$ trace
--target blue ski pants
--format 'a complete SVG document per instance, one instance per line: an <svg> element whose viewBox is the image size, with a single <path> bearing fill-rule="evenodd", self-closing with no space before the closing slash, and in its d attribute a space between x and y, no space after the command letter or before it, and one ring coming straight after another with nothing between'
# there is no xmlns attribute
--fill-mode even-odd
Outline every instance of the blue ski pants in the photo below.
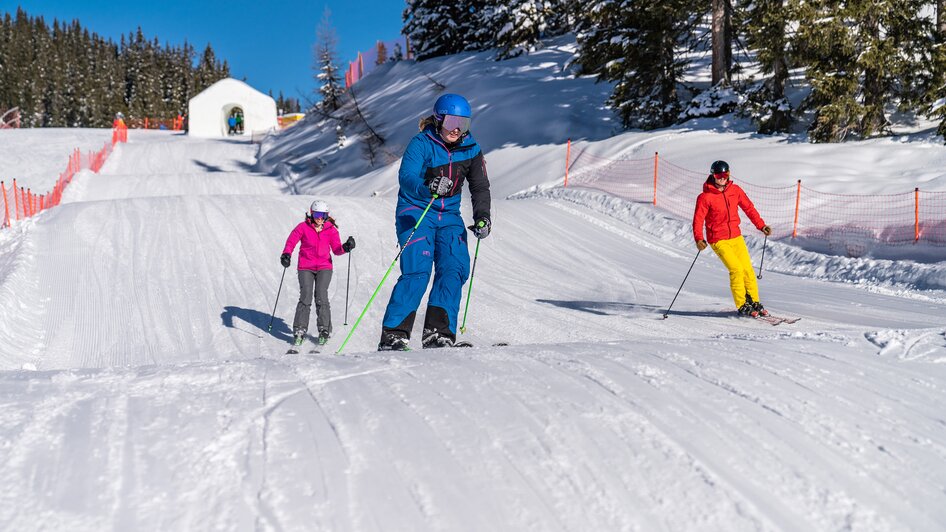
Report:
<svg viewBox="0 0 946 532"><path fill-rule="evenodd" d="M432 270L435 275L428 299L427 322L431 322L433 313L442 317L442 311L431 312L432 307L438 307L446 313L450 333L455 336L463 286L470 274L470 259L467 241L467 232L459 212L439 212L430 210L412 236L410 241L406 241L423 210L415 207L405 206L399 202L399 209L395 224L399 243L403 250L400 260L401 274L394 288L383 319L383 326L387 329L406 328L409 336L415 313L428 286Z"/></svg>

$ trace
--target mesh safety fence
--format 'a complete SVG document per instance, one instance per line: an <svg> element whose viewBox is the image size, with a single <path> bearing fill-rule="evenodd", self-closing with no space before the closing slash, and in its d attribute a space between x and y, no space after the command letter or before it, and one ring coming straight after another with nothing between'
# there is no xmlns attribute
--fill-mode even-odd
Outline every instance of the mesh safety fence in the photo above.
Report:
<svg viewBox="0 0 946 532"><path fill-rule="evenodd" d="M71 182L76 173L83 169L89 169L97 173L101 169L115 145L120 142L127 142L127 130L123 128L114 128L111 142L106 142L101 150L84 154L77 149L70 155L65 169L58 177L51 190L44 192L38 192L18 184L15 178L9 183L0 180L0 200L2 204L0 214L0 227L9 227L18 220L22 220L33 216L60 203L64 191Z"/></svg>
<svg viewBox="0 0 946 532"><path fill-rule="evenodd" d="M850 251L860 251L876 243L894 246L919 242L946 247L946 192L926 192L918 189L898 194L876 195L846 195L821 192L804 186L800 180L794 185L782 187L766 187L735 179L773 230L772 238L796 237L829 241L843 240ZM709 173L683 168L656 155L641 159L608 159L581 152L568 165L566 186L578 186L595 189L633 201L650 203L683 219L692 219L696 200Z"/></svg>

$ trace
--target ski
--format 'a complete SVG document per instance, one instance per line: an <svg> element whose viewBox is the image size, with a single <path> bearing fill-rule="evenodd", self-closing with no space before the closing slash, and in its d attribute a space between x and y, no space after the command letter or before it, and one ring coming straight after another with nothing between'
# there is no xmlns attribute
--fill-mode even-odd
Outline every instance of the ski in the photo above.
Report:
<svg viewBox="0 0 946 532"><path fill-rule="evenodd" d="M797 322L801 319L800 317L792 318L785 317L769 314L764 316L761 315L753 317L757 320L765 322L775 326L782 324L792 324Z"/></svg>

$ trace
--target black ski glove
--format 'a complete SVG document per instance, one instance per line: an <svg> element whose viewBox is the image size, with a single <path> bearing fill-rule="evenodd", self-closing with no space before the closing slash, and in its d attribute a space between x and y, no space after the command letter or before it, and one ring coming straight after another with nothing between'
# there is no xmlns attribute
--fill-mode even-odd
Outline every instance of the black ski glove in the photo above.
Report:
<svg viewBox="0 0 946 532"><path fill-rule="evenodd" d="M351 251L351 250L355 248L355 241L353 237L349 236L345 243L342 244L342 248L346 253Z"/></svg>
<svg viewBox="0 0 946 532"><path fill-rule="evenodd" d="M291 264L291 254L287 253L283 253L280 257L280 261L283 267L288 268Z"/></svg>
<svg viewBox="0 0 946 532"><path fill-rule="evenodd" d="M491 227L491 223L489 218L481 218L472 225L468 227L473 233L476 238L481 239L486 238L490 233Z"/></svg>
<svg viewBox="0 0 946 532"><path fill-rule="evenodd" d="M432 195L437 196L443 196L449 193L453 187L454 182L450 177L441 175L433 178L430 182L428 186Z"/></svg>

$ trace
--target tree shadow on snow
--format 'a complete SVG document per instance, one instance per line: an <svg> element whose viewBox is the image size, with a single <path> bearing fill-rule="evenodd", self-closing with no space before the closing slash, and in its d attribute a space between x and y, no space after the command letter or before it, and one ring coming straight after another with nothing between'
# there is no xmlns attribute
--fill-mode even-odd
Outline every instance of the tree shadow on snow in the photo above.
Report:
<svg viewBox="0 0 946 532"><path fill-rule="evenodd" d="M570 301L537 299L536 302L549 304L560 307L598 315L623 315L632 317L658 313L662 316L666 309L658 306L633 303L598 301ZM705 317L725 317L733 314L733 311L713 311L709 310L695 311L680 311L672 310L669 315L682 316Z"/></svg>
<svg viewBox="0 0 946 532"><path fill-rule="evenodd" d="M221 314L221 319L225 327L232 328L256 335L255 332L244 328L234 322L234 317L246 323L266 332L279 339L288 342L292 340L292 336L290 327L283 319L276 317L273 321L273 327L271 331L268 330L271 314L253 309L246 309L234 306L226 306Z"/></svg>
<svg viewBox="0 0 946 532"><path fill-rule="evenodd" d="M217 166L195 159L192 161L198 166L208 172L216 173L225 172L221 167Z"/></svg>
<svg viewBox="0 0 946 532"><path fill-rule="evenodd" d="M632 303L600 301L567 301L559 300L537 299L537 302L589 313L597 315L627 315L632 314L637 315L644 314L648 314L659 309L652 305L644 305Z"/></svg>

